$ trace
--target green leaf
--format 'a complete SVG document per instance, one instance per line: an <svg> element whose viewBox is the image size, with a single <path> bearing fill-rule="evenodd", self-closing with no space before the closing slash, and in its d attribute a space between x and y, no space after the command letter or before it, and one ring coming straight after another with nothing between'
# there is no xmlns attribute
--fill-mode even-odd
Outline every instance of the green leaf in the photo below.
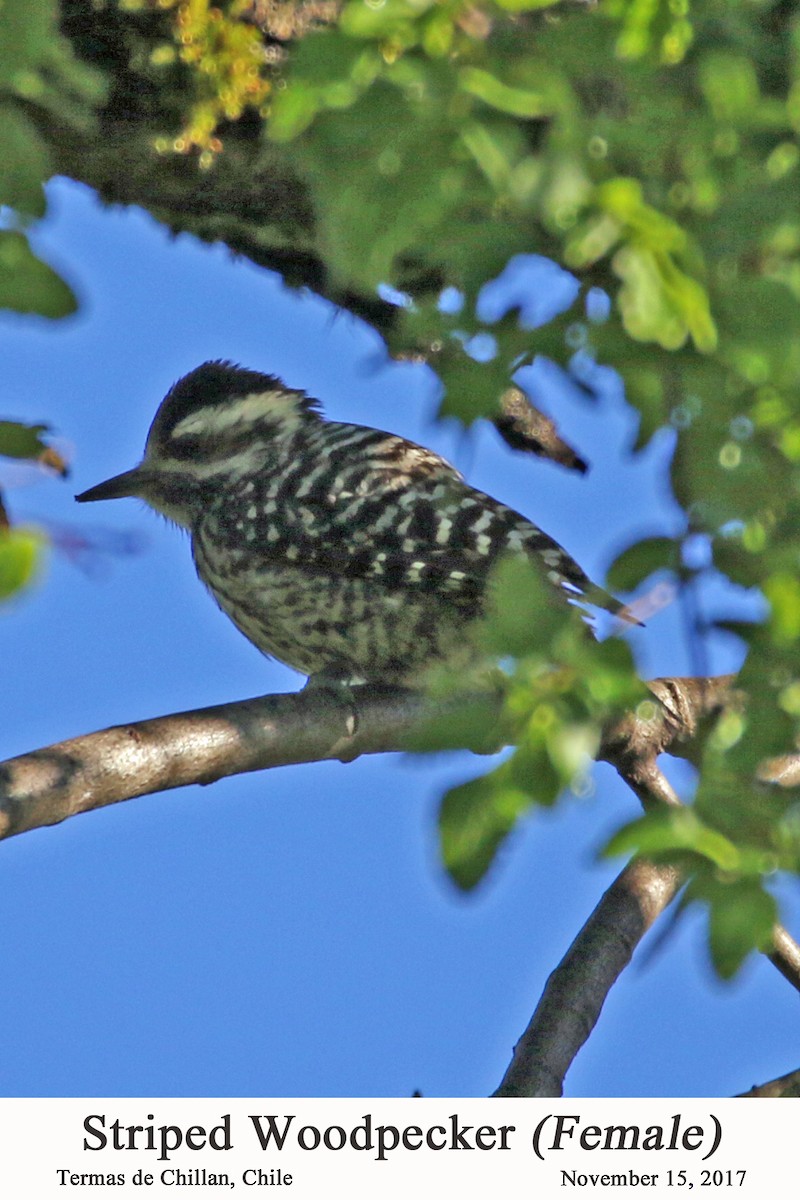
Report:
<svg viewBox="0 0 800 1200"><path fill-rule="evenodd" d="M520 12L533 11L553 7L557 4L562 2L562 0L496 0L498 7L510 12Z"/></svg>
<svg viewBox="0 0 800 1200"><path fill-rule="evenodd" d="M664 289L675 309L683 315L690 335L697 349L702 353L711 353L716 349L718 337L716 326L711 314L708 295L705 288L695 279L677 268L671 260L666 260L661 263L661 271Z"/></svg>
<svg viewBox="0 0 800 1200"><path fill-rule="evenodd" d="M41 533L35 530L20 527L0 531L0 601L6 600L32 581L39 565L44 539Z"/></svg>
<svg viewBox="0 0 800 1200"><path fill-rule="evenodd" d="M654 341L670 351L680 349L690 335L699 350L709 353L715 349L717 340L716 328L710 314L707 294L700 284L678 269L667 255L637 241L629 241L616 252L612 261L613 268L623 282L618 299L625 327L630 336L640 341Z"/></svg>
<svg viewBox="0 0 800 1200"><path fill-rule="evenodd" d="M463 126L461 132L462 141L496 192L502 193L508 190L512 175L512 162L508 155L504 140L486 125L477 121L471 121Z"/></svg>
<svg viewBox="0 0 800 1200"><path fill-rule="evenodd" d="M445 12L433 12L424 23L422 43L426 53L432 57L442 57L448 54L452 47L455 30L455 26L452 16Z"/></svg>
<svg viewBox="0 0 800 1200"><path fill-rule="evenodd" d="M53 43L56 27L57 6L55 0L5 0L0 6L0 84L12 91L24 93L29 91L34 82L26 74L45 59Z"/></svg>
<svg viewBox="0 0 800 1200"><path fill-rule="evenodd" d="M0 454L7 457L33 460L51 468L63 476L67 475L69 471L68 465L60 454L42 439L41 434L47 432L49 428L46 424L29 425L24 423L0 420Z"/></svg>
<svg viewBox="0 0 800 1200"><path fill-rule="evenodd" d="M523 792L531 803L544 807L552 807L577 774L577 769L567 773L559 770L560 763L556 764L551 753L551 744L560 731L561 725L554 713L552 724L555 728L530 730L507 763L509 782ZM549 705L541 705L533 718L534 722L544 708L546 714Z"/></svg>
<svg viewBox="0 0 800 1200"><path fill-rule="evenodd" d="M679 544L673 539L665 537L650 537L642 540L630 546L617 557L607 572L607 583L612 590L625 592L634 590L641 583L656 571L664 569L675 570L679 564Z"/></svg>
<svg viewBox="0 0 800 1200"><path fill-rule="evenodd" d="M415 752L438 752L449 749L468 749L477 754L495 754L510 740L510 732L498 717L499 703L492 695L484 696L469 694L455 708L444 705L441 711L433 713L424 723L413 730L404 741L403 749ZM457 679L447 678L447 690L442 686L436 688L434 694L448 700L456 690L463 690L463 678L460 673Z"/></svg>
<svg viewBox="0 0 800 1200"><path fill-rule="evenodd" d="M58 0L4 0L0 7L0 93L5 98L16 97L55 119L52 127L64 131L68 126L86 133L94 127L96 109L107 92L103 71L73 57L70 42L60 33L59 24L61 14Z"/></svg>
<svg viewBox="0 0 800 1200"><path fill-rule="evenodd" d="M26 238L22 233L14 231L0 231L0 308L7 308L18 312L35 313L52 318L62 317L73 313L77 307L75 296L66 283L45 263L33 254Z"/></svg>
<svg viewBox="0 0 800 1200"><path fill-rule="evenodd" d="M565 265L580 271L593 264L610 252L620 239L622 228L619 221L609 213L594 213L575 228L567 240L564 252Z"/></svg>
<svg viewBox="0 0 800 1200"><path fill-rule="evenodd" d="M740 852L731 840L702 822L692 810L687 808L649 813L623 827L607 843L603 853L609 856L639 854L664 860L684 855L688 852L700 856L722 870L735 871L741 864Z"/></svg>
<svg viewBox="0 0 800 1200"><path fill-rule="evenodd" d="M499 111L526 119L533 119L547 115L549 109L540 93L506 85L489 72L477 68L465 67L459 71L458 80L461 89Z"/></svg>
<svg viewBox="0 0 800 1200"><path fill-rule="evenodd" d="M441 106L427 103L428 89L437 86L439 67L424 59L419 74L419 92L412 90L410 100L395 87L381 81L347 110L322 110L303 138L297 141L298 160L307 172L315 204L317 238L331 276L340 287L374 289L383 283L396 284L412 248L438 238L454 205L460 201L462 167L450 166L453 135Z"/></svg>
<svg viewBox="0 0 800 1200"><path fill-rule="evenodd" d="M17 211L32 217L44 216L46 206L43 185L52 173L48 154L34 124L15 105L3 104L0 108L0 125L3 141L3 155L0 164L0 205L8 205Z"/></svg>
<svg viewBox="0 0 800 1200"><path fill-rule="evenodd" d="M755 950L765 950L771 945L773 928L778 916L776 901L758 880L745 879L730 881L703 881L703 887L689 890L688 897L692 898L700 891L710 908L709 919L710 949L713 963L720 976L725 979L732 978L740 968L747 956Z"/></svg>
<svg viewBox="0 0 800 1200"><path fill-rule="evenodd" d="M736 289L721 291L715 298L715 309L723 322L729 336L748 345L771 347L775 341L783 342L795 335L800 323L800 301L790 288L777 281L763 278L745 279L737 280ZM759 321L753 321L753 313L759 313Z"/></svg>
<svg viewBox="0 0 800 1200"><path fill-rule="evenodd" d="M444 864L453 881L464 890L469 890L481 880L492 863L499 847L514 827L518 819L530 806L530 798L524 791L510 782L508 766L504 764L492 772L449 790L443 798L439 819L440 837Z"/></svg>
<svg viewBox="0 0 800 1200"><path fill-rule="evenodd" d="M371 4L361 0L350 0L343 9L339 21L339 26L344 33L353 38L381 40L389 37L397 39L404 45L413 45L417 39L415 25L421 15L434 4L434 0L422 0L414 5L406 0L384 0L379 4Z"/></svg>
<svg viewBox="0 0 800 1200"><path fill-rule="evenodd" d="M520 743L508 763L510 779L526 793L537 806L552 807L564 791L586 778L599 743L599 728L590 723L572 720L567 716L568 702L559 703L545 697L534 709L520 739Z"/></svg>
<svg viewBox="0 0 800 1200"><path fill-rule="evenodd" d="M632 338L642 341L656 341L666 349L675 350L683 346L688 335L688 328L684 319L672 307L665 292L655 255L647 248L626 244L613 256L612 265L623 284L617 299L625 328Z"/></svg>
<svg viewBox="0 0 800 1200"><path fill-rule="evenodd" d="M0 420L0 454L8 457L38 460L48 449L47 445L42 439L41 435L49 430L49 426L45 424L38 424L32 425L4 420Z"/></svg>
<svg viewBox="0 0 800 1200"><path fill-rule="evenodd" d="M312 123L321 106L319 91L302 81L298 80L291 83L283 91L278 92L272 104L269 125L269 133L272 140L280 143L292 141L305 131Z"/></svg>
<svg viewBox="0 0 800 1200"><path fill-rule="evenodd" d="M596 197L600 208L622 224L646 246L653 251L669 254L685 250L688 238L680 225L644 201L642 185L639 180L625 177L617 177L598 187Z"/></svg>
<svg viewBox="0 0 800 1200"><path fill-rule="evenodd" d="M603 717L615 712L634 707L649 694L638 673L631 647L628 642L618 637L610 637L601 642L591 643L589 655L584 648L580 651L587 664L585 683L589 695L596 704L600 706Z"/></svg>
<svg viewBox="0 0 800 1200"><path fill-rule="evenodd" d="M269 135L273 141L283 143L296 139L310 126L319 112L327 108L342 109L351 107L358 99L363 90L373 82L384 64L375 50L345 36L337 29L320 30L313 38L306 38L294 48L291 61L291 72L285 86L274 91L269 120Z"/></svg>
<svg viewBox="0 0 800 1200"><path fill-rule="evenodd" d="M522 657L528 654L545 651L553 637L571 617L565 603L560 603L552 585L543 578L542 570L529 560L513 555L508 555L499 561L490 578L487 614L478 631L479 642L489 653Z"/></svg>
<svg viewBox="0 0 800 1200"><path fill-rule="evenodd" d="M760 100L758 79L754 62L743 56L723 49L716 51L706 52L700 61L698 73L698 80L715 118L723 123L750 122L757 108Z"/></svg>
<svg viewBox="0 0 800 1200"><path fill-rule="evenodd" d="M763 589L771 607L771 624L777 645L787 646L798 641L800 637L800 581L794 573L784 572L776 572L764 581Z"/></svg>
<svg viewBox="0 0 800 1200"><path fill-rule="evenodd" d="M479 418L495 414L499 409L499 397L510 382L509 370L498 358L484 364L477 361L459 347L455 348L436 365L437 372L444 386L444 395L440 410L442 416L454 416L467 425Z"/></svg>

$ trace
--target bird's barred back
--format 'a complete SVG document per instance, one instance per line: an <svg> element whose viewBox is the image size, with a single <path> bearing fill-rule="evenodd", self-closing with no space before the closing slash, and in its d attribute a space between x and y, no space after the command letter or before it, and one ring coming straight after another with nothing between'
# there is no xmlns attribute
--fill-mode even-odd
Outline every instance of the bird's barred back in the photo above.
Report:
<svg viewBox="0 0 800 1200"><path fill-rule="evenodd" d="M490 569L502 553L522 553L538 559L552 581L583 589L592 586L585 574L554 540L509 507L468 486L454 468L432 452L396 436L353 425L322 423L307 436L304 430L288 440L273 470L231 481L231 489L205 513L196 531L201 541L232 550L247 547L250 563L255 555L269 565L279 561L339 577L375 579L386 588L441 593L449 603L473 609L482 595Z"/></svg>

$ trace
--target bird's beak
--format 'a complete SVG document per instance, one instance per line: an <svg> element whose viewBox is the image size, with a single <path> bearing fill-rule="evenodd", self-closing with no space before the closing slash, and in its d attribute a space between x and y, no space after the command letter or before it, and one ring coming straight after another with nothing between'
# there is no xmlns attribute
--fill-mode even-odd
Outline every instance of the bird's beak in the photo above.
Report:
<svg viewBox="0 0 800 1200"><path fill-rule="evenodd" d="M115 476L85 491L74 498L79 502L90 502L127 497L142 496L147 485L148 474L139 466Z"/></svg>

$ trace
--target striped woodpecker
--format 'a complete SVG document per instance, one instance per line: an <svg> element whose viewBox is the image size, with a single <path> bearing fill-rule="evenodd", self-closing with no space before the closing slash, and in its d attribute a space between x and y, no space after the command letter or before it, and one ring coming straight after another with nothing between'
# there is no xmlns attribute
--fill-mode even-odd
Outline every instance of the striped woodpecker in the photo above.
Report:
<svg viewBox="0 0 800 1200"><path fill-rule="evenodd" d="M556 592L581 598L631 620L621 604L594 584L559 545L524 516L467 484L456 470L434 452L394 434L324 419L316 401L273 376L241 368L225 361L209 361L172 386L152 422L141 464L78 495L79 502L136 496L190 532L196 572L234 624L261 651L310 676L413 684L431 663L461 663L469 652L468 626L486 610L490 569L504 553L523 556L540 566Z"/></svg>

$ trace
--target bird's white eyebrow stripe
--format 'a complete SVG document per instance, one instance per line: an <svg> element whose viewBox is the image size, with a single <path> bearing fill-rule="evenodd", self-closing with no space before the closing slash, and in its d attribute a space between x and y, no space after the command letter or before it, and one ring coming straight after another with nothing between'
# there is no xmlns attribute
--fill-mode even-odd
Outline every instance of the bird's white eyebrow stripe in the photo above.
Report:
<svg viewBox="0 0 800 1200"><path fill-rule="evenodd" d="M211 479L225 473L230 460L223 451L218 456L210 457L204 461L188 460L181 458L164 456L158 459L160 467L167 471L197 479ZM237 480L261 468L263 460L263 452L259 445L255 444L247 450L239 453L236 460L236 476ZM144 460L145 464L153 461L146 456Z"/></svg>
<svg viewBox="0 0 800 1200"><path fill-rule="evenodd" d="M257 392L226 401L224 405L209 404L182 418L170 432L170 436L180 438L186 436L214 436L239 423L247 423L260 420L267 416L272 418L288 415L296 410L297 395L277 389Z"/></svg>

